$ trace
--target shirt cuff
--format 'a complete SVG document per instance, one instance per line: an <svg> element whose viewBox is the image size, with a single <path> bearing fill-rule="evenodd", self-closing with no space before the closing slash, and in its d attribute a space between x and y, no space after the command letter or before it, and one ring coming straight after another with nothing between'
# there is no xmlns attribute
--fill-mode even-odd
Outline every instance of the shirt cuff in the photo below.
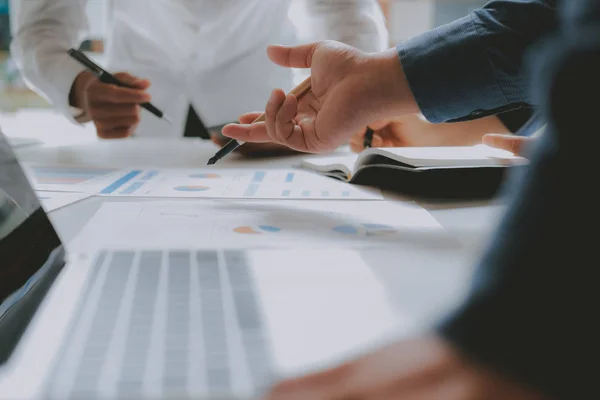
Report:
<svg viewBox="0 0 600 400"><path fill-rule="evenodd" d="M87 69L86 68L65 54L61 59L53 75L52 86L47 92L49 99L53 106L57 109L70 120L75 123L81 123L89 120L82 110L71 106L69 101L69 97L73 83L79 74Z"/></svg>
<svg viewBox="0 0 600 400"><path fill-rule="evenodd" d="M509 105L521 101L519 93L503 92L486 52L484 44L478 33L473 14L452 23L445 25L409 40L397 46L398 54L412 92L423 114L432 123L449 122L479 118L507 110Z"/></svg>

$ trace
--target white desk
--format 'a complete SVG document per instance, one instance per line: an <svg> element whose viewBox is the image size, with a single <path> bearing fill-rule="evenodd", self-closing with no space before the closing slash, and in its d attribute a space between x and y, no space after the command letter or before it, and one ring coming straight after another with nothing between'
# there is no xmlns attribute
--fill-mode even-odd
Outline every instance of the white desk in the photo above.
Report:
<svg viewBox="0 0 600 400"><path fill-rule="evenodd" d="M396 305L426 321L434 318L461 298L468 283L468 278L479 250L479 245L492 229L503 207L482 202L461 204L451 203L427 203L416 201L432 214L449 233L448 237L440 242L439 240L401 243L394 249L368 252L369 263L373 265L387 287ZM17 149L19 160L29 162L111 166L120 167L143 166L168 167L205 167L206 160L217 150L213 143L192 139L170 140L145 139L130 139L107 141L90 141L68 146L43 146ZM103 201L129 201L124 199L93 197L52 212L50 217L64 242L70 242L98 209ZM253 160L242 159L236 155L221 161L218 168L231 168L252 167L267 168L288 167L298 165L300 156ZM400 196L386 194L386 201L411 200ZM458 246L456 241L449 238L458 239L463 245Z"/></svg>

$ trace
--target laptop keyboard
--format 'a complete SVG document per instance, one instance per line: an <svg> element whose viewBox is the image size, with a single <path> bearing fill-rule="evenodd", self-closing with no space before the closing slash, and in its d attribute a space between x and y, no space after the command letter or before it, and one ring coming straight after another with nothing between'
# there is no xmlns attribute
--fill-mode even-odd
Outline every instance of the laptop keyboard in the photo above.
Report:
<svg viewBox="0 0 600 400"><path fill-rule="evenodd" d="M236 394L253 393L264 384L273 370L253 277L244 251L101 251L97 255L64 346L60 352L48 383L49 398L127 398L164 396L185 397L189 396L230 397Z"/></svg>

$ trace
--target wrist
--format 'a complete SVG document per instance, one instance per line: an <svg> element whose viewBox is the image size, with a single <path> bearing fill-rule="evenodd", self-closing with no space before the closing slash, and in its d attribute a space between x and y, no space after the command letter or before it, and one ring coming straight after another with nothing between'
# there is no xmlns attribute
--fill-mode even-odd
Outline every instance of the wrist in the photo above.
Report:
<svg viewBox="0 0 600 400"><path fill-rule="evenodd" d="M83 71L76 77L71 87L71 90L69 94L69 102L72 107L75 107L85 111L85 106L84 93L85 89L91 80L96 79L95 75L88 71Z"/></svg>
<svg viewBox="0 0 600 400"><path fill-rule="evenodd" d="M368 70L371 71L368 81L372 83L370 84L366 98L376 100L371 103L378 120L386 120L403 115L420 113L420 110L411 90L400 60L395 49L391 49L383 52L370 55Z"/></svg>

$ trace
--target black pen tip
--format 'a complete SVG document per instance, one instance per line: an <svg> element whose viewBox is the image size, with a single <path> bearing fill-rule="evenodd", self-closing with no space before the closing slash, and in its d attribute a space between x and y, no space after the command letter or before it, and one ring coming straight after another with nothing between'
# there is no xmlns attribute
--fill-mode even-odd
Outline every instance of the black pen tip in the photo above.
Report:
<svg viewBox="0 0 600 400"><path fill-rule="evenodd" d="M208 166L213 165L219 160L215 157L212 157L212 159L211 157L207 163Z"/></svg>

